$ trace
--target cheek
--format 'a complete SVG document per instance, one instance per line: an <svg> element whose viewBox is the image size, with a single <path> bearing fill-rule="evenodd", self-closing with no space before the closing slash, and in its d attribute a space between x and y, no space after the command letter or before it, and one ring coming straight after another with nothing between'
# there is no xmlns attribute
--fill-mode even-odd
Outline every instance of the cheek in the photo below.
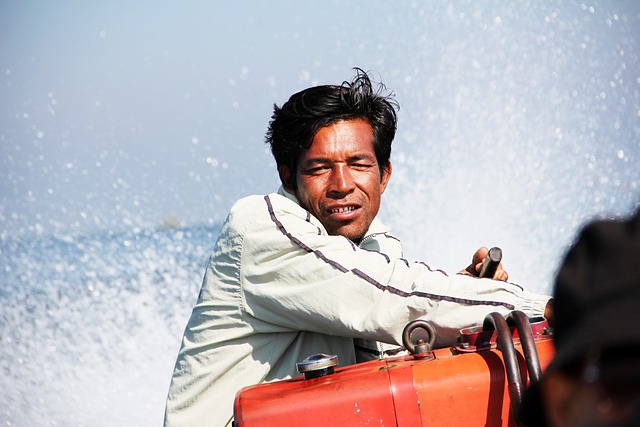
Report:
<svg viewBox="0 0 640 427"><path fill-rule="evenodd" d="M297 186L298 184L296 195L298 199L303 206L308 209L315 207L318 203L319 195L317 186L312 182L305 180L301 179L297 181Z"/></svg>

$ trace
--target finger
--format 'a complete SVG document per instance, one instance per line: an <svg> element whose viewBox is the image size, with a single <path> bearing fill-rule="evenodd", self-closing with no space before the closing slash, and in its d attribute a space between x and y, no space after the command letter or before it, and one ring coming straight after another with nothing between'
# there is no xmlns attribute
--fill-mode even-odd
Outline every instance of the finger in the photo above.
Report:
<svg viewBox="0 0 640 427"><path fill-rule="evenodd" d="M458 272L458 274L463 274L477 277L479 275L478 274L475 270L475 266L472 264L471 264L464 269Z"/></svg>
<svg viewBox="0 0 640 427"><path fill-rule="evenodd" d="M477 266L477 265L482 263L486 257L489 251L489 249L488 248L483 246L478 249L474 254L472 258L472 264Z"/></svg>
<svg viewBox="0 0 640 427"><path fill-rule="evenodd" d="M472 257L472 261L470 265L466 267L466 269L460 271L459 274L465 274L473 276L478 277L481 270L484 259L487 257L489 250L487 247L480 247L474 254Z"/></svg>
<svg viewBox="0 0 640 427"><path fill-rule="evenodd" d="M483 262L481 261L482 262L471 264L469 265L466 270L467 270L469 274L475 277L479 277L479 274L482 268Z"/></svg>
<svg viewBox="0 0 640 427"><path fill-rule="evenodd" d="M507 281L509 276L507 272L500 267L499 268L496 272L493 277L493 280L503 281Z"/></svg>
<svg viewBox="0 0 640 427"><path fill-rule="evenodd" d="M479 276L480 271L481 272L484 260L484 258L483 257L482 261L478 262L474 267L474 272L476 276Z"/></svg>

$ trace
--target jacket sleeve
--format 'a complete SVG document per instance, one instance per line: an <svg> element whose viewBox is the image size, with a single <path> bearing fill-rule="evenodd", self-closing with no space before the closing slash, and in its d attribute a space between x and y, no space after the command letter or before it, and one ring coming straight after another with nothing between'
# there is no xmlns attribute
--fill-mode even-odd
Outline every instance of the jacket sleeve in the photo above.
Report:
<svg viewBox="0 0 640 427"><path fill-rule="evenodd" d="M375 340L400 345L402 329L410 321L420 317L430 322L436 327L438 347L453 344L461 328L481 323L487 313L494 311L505 313L517 308L532 316L542 315L549 297L528 292L518 285L460 275L448 275L423 263L410 263L401 258L393 258L386 254L361 249L342 236L328 236L319 222L294 203L276 195L269 195L264 198L265 215L255 215L251 225L244 230L240 279L244 309L251 315L263 321L264 332L272 332L279 328L311 331L332 335Z"/></svg>

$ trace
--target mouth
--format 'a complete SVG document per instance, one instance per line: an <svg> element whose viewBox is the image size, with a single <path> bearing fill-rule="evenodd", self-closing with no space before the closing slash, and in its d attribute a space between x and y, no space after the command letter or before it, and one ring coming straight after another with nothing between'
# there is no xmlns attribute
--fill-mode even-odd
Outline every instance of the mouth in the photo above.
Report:
<svg viewBox="0 0 640 427"><path fill-rule="evenodd" d="M354 220L359 215L358 213L360 209L359 205L352 204L350 205L338 205L328 206L326 210L328 217L334 221L345 222L345 221L349 222Z"/></svg>
<svg viewBox="0 0 640 427"><path fill-rule="evenodd" d="M349 206L347 207L339 207L330 209L330 212L333 213L346 213L354 211L357 208L353 206Z"/></svg>

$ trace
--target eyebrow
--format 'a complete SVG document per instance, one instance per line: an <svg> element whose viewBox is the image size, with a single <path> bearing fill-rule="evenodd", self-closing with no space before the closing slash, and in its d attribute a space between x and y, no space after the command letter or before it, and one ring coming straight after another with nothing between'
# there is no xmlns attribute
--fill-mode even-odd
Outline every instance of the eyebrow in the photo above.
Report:
<svg viewBox="0 0 640 427"><path fill-rule="evenodd" d="M345 161L349 162L361 160L366 160L374 162L378 160L376 157L367 153L358 153L348 157ZM314 158L307 159L302 162L301 161L301 165L309 165L319 163L334 163L329 157L312 157Z"/></svg>

